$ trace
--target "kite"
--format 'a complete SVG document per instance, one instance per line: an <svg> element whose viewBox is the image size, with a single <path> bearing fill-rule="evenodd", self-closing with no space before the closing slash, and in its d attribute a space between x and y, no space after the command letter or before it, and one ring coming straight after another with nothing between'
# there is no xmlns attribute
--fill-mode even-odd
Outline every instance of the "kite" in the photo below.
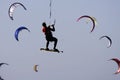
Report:
<svg viewBox="0 0 120 80"><path fill-rule="evenodd" d="M0 67L5 64L6 65L10 65L6 63L0 63Z"/></svg>
<svg viewBox="0 0 120 80"><path fill-rule="evenodd" d="M18 36L20 31L25 30L29 31L29 32L31 31L27 28L23 26L19 27L17 30L16 28L15 34L15 38L18 42L19 41Z"/></svg>
<svg viewBox="0 0 120 80"><path fill-rule="evenodd" d="M38 72L37 68L38 66L39 65L34 65L34 71L37 72Z"/></svg>
<svg viewBox="0 0 120 80"><path fill-rule="evenodd" d="M117 72L114 73L116 74L120 73L120 60L116 58L111 58L113 59L109 59L114 61L118 64L118 68Z"/></svg>
<svg viewBox="0 0 120 80"><path fill-rule="evenodd" d="M13 16L14 10L19 6L21 6L25 9L23 10L27 10L25 6L21 3L17 2L16 2L12 4L11 4L8 11L8 14L11 20L13 20Z"/></svg>
<svg viewBox="0 0 120 80"><path fill-rule="evenodd" d="M103 36L98 39L107 38L109 41L109 45L107 46L108 48L111 47L112 43L112 41L110 37L106 36Z"/></svg>
<svg viewBox="0 0 120 80"><path fill-rule="evenodd" d="M95 27L95 19L93 19L93 17L86 15L84 15L80 17L77 19L77 23L80 19L85 18L87 18L91 19L91 20L93 24L93 26L91 30L92 33Z"/></svg>

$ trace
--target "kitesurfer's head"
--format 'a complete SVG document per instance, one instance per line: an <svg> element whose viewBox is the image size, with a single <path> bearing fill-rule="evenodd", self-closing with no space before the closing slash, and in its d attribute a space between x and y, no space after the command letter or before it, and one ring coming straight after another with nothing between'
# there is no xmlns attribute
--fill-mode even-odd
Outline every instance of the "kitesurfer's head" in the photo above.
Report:
<svg viewBox="0 0 120 80"><path fill-rule="evenodd" d="M46 27L46 23L44 21L42 24L43 27Z"/></svg>

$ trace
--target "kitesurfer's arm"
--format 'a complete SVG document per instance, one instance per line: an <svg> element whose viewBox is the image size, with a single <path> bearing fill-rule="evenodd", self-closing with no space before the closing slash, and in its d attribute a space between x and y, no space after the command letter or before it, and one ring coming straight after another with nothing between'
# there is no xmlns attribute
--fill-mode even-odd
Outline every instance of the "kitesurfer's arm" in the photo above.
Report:
<svg viewBox="0 0 120 80"><path fill-rule="evenodd" d="M49 27L51 31L55 31L55 29L54 24L47 26Z"/></svg>

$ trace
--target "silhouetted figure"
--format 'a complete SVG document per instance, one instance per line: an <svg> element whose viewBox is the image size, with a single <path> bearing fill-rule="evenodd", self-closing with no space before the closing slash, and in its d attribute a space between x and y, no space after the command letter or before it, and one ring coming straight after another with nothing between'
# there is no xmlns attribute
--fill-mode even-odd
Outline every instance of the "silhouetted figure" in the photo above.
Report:
<svg viewBox="0 0 120 80"><path fill-rule="evenodd" d="M42 25L43 26L42 31L44 32L47 43L46 44L46 50L49 50L48 45L49 47L49 42L53 42L52 41L54 42L54 47L52 48L56 51L58 51L58 49L56 49L56 47L58 39L55 37L53 37L52 32L53 31L55 31L54 24L50 25L47 27L45 22L43 22Z"/></svg>

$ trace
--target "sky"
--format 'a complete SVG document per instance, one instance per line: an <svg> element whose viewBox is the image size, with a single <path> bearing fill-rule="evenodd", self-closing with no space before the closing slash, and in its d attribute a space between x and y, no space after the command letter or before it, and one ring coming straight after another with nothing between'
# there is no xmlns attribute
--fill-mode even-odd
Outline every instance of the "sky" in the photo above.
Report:
<svg viewBox="0 0 120 80"><path fill-rule="evenodd" d="M120 59L120 40L119 36L120 32L119 30L120 24L120 20L119 13L120 15L119 6L120 0L52 0L52 15L50 20L49 16L50 8L49 6L50 0L0 0L0 26L1 24L0 35L0 62L4 62L10 64L1 66L0 71L0 76L5 80L120 80L120 74L114 75L118 68L117 63L108 60L112 58L116 58ZM65 51L62 53L56 53L50 52L40 51L40 48L45 47L46 42L45 37L41 30L42 28L42 22L46 22L48 25L53 23L54 19L56 19L55 27L56 31L52 33L58 40L57 49ZM14 20L10 20L8 14L8 10L10 5L15 2L19 2L25 5L27 9L26 12L21 6L17 7L13 14ZM90 20L86 25L86 18L82 19L78 22L76 22L77 18L83 15L87 15L95 17L97 21L97 25L92 33L89 32L92 28L92 23ZM19 42L15 40L14 34L16 29L21 26L25 26L31 31L29 32L24 30L20 32L19 37ZM112 40L112 46L109 48L107 48L108 44L108 39L103 39L99 40L99 38L104 35L109 36ZM37 64L38 66L38 72L33 71L33 67ZM53 43L50 43L49 48L53 48Z"/></svg>

